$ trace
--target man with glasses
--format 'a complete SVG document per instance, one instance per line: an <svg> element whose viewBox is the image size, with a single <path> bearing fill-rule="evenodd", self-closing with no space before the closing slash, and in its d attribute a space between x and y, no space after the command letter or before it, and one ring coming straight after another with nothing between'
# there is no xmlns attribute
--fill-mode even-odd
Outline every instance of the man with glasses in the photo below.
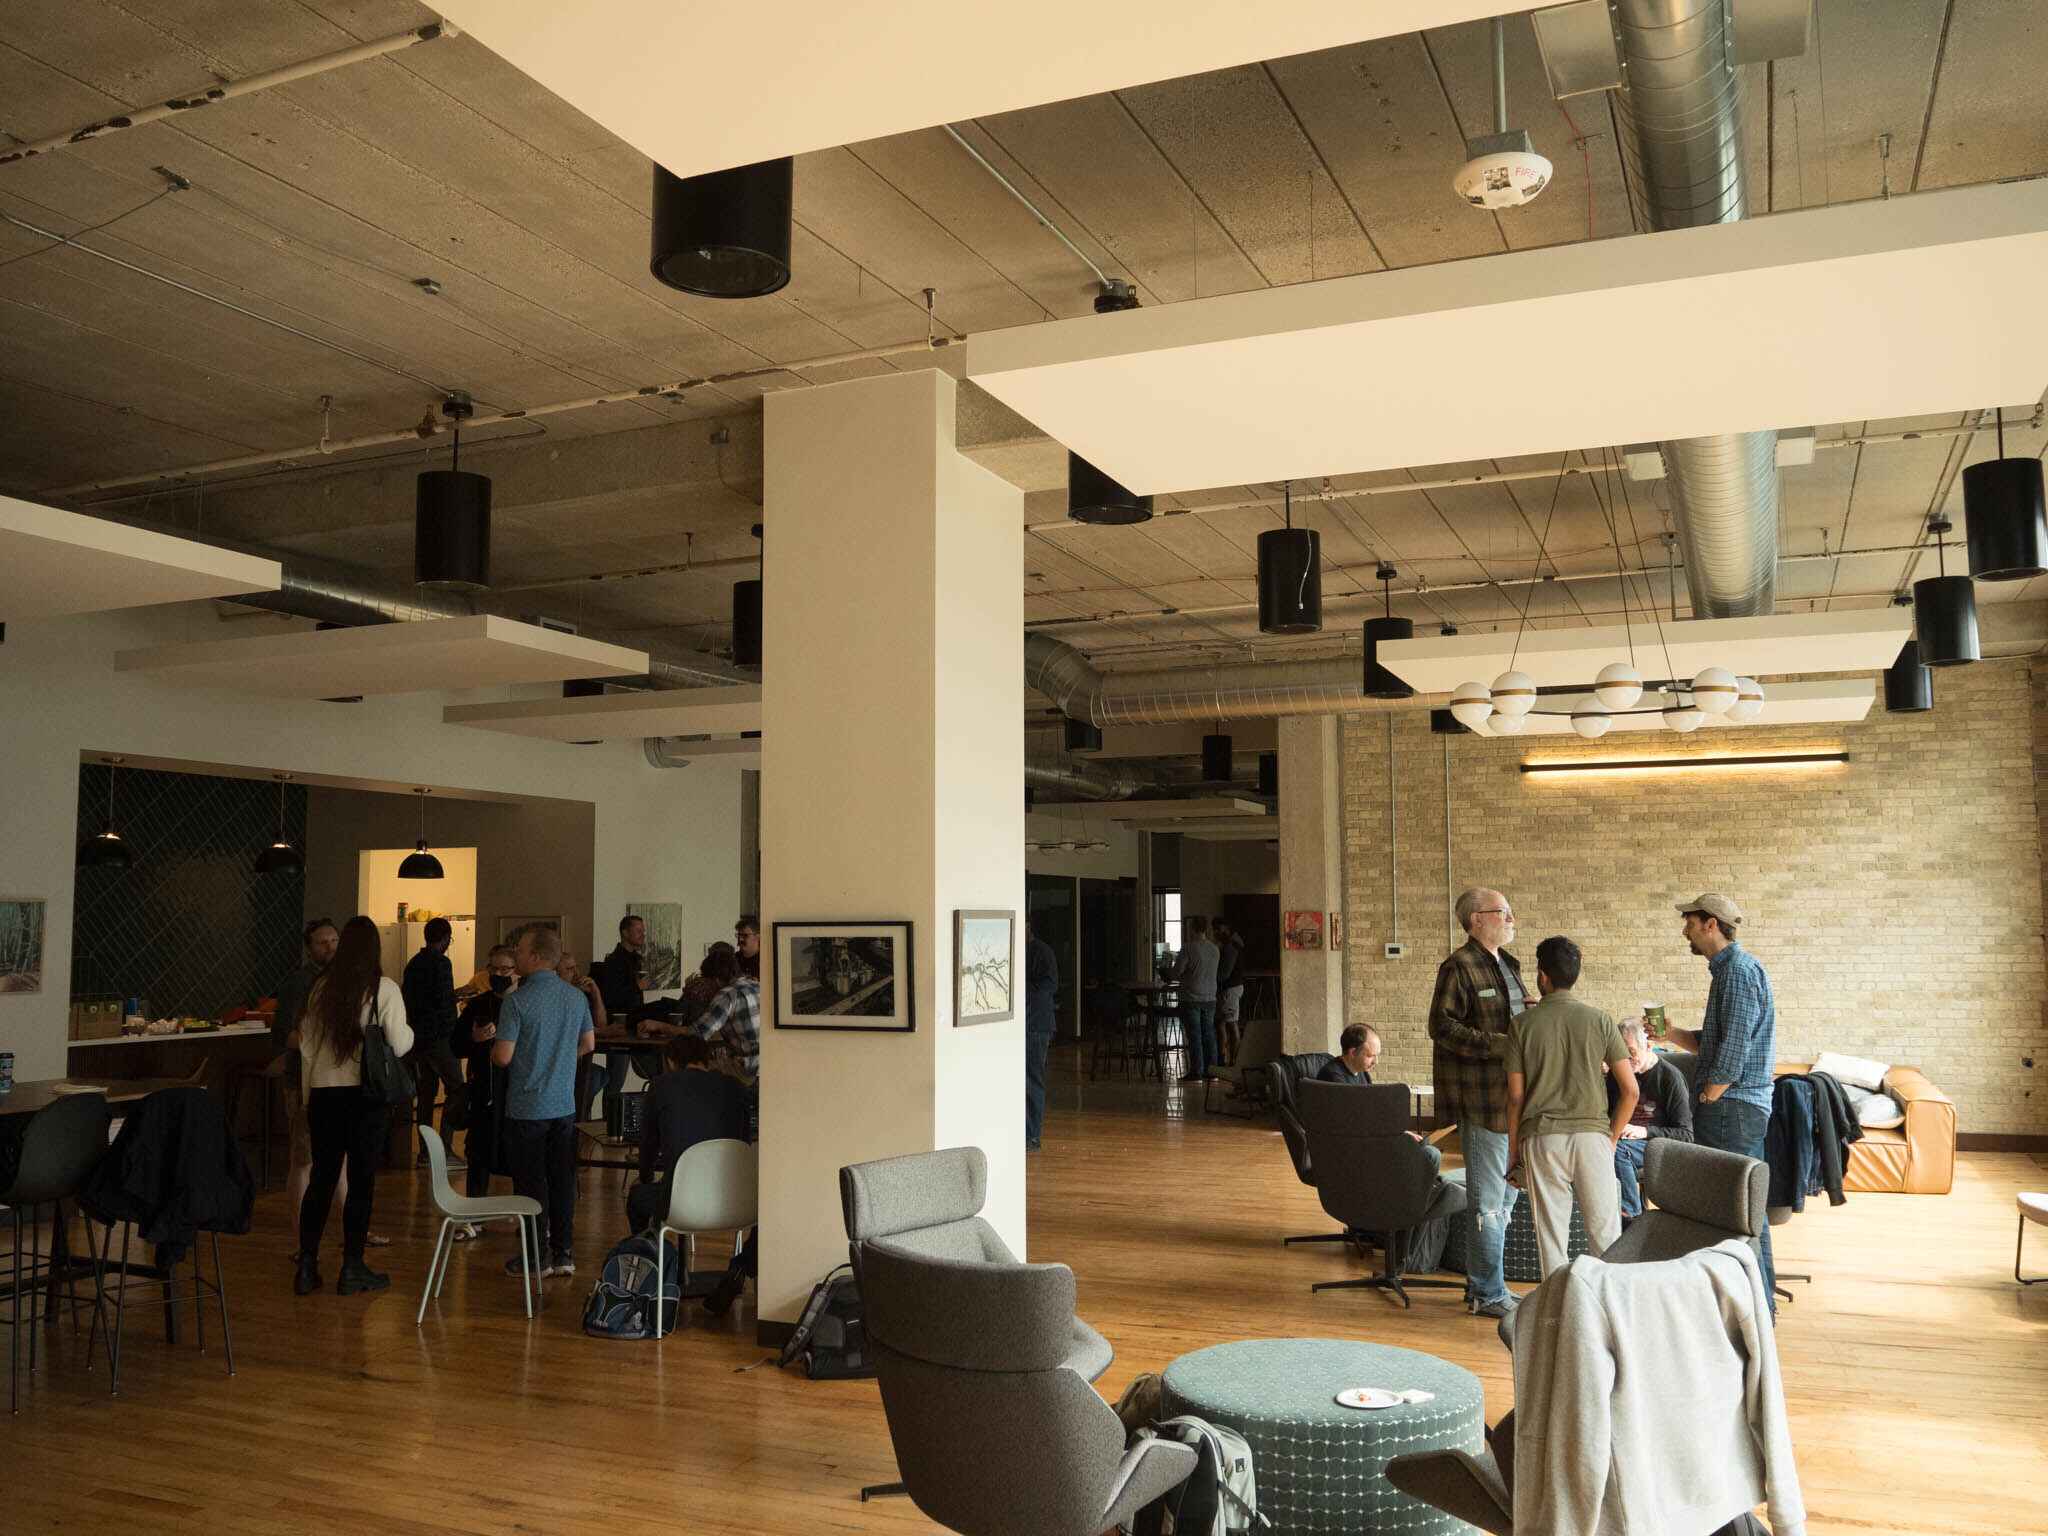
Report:
<svg viewBox="0 0 2048 1536"><path fill-rule="evenodd" d="M1468 1196L1466 1258L1468 1307L1476 1314L1497 1319L1508 1315L1518 1300L1506 1287L1503 1244L1518 1192L1507 1181L1509 1151L1506 1052L1509 1027L1528 1005L1517 959L1504 947L1515 938L1514 913L1505 895L1490 888L1470 888L1458 897L1453 911L1469 939L1440 965L1429 1016L1437 1123L1457 1123L1464 1153Z"/></svg>

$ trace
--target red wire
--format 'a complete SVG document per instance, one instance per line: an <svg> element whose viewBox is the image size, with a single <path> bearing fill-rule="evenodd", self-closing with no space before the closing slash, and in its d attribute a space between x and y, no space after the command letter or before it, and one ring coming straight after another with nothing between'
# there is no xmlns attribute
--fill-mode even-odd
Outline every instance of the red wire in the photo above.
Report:
<svg viewBox="0 0 2048 1536"><path fill-rule="evenodd" d="M1587 185L1588 207L1587 239L1594 238L1594 184L1590 168L1590 155L1586 139L1578 129L1563 101L1559 100L1556 105L1571 131L1574 141L1580 146Z"/></svg>

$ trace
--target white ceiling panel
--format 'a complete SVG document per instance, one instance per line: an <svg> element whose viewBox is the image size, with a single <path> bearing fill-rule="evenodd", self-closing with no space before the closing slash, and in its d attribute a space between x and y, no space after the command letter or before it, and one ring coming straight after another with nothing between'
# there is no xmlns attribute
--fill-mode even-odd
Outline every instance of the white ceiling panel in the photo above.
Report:
<svg viewBox="0 0 2048 1536"><path fill-rule="evenodd" d="M728 735L761 729L761 690L757 685L721 688L658 690L576 698L531 700L446 706L443 711L444 723L466 725L505 733L561 741L636 739L660 736Z"/></svg>
<svg viewBox="0 0 2048 1536"><path fill-rule="evenodd" d="M882 6L796 0L776 7L677 5L671 0L446 0L440 13L519 69L680 177L1217 69L1490 16L1499 0L1374 0L1373 5L1317 0L1266 8L1222 0L1141 0L1110 8L1084 0L1053 0L987 12L934 0L901 0Z"/></svg>
<svg viewBox="0 0 2048 1536"><path fill-rule="evenodd" d="M645 653L495 616L478 616L305 632L277 636L181 644L116 652L115 672L142 674L163 682L284 698L320 699L479 688L644 673L650 664Z"/></svg>
<svg viewBox="0 0 2048 1536"><path fill-rule="evenodd" d="M0 496L0 623L61 615L277 590L282 579L279 563L164 534Z"/></svg>
<svg viewBox="0 0 2048 1536"><path fill-rule="evenodd" d="M2048 262L2048 179L1801 212L1733 224L1528 251L1016 328L971 338L966 367L977 385L1140 494L1559 450L1562 445L1668 439L1938 410L1958 399L2033 400L2048 381L2048 310L2009 303Z"/></svg>

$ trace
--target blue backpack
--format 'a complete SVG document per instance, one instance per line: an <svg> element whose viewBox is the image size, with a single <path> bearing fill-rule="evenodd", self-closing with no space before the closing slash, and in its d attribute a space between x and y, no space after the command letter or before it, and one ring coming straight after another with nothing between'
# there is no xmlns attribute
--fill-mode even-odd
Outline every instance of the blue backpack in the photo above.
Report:
<svg viewBox="0 0 2048 1536"><path fill-rule="evenodd" d="M652 1237L636 1234L617 1243L607 1256L586 1306L583 1324L586 1335L611 1339L639 1340L656 1338L656 1250ZM682 1259L677 1243L669 1242L663 1261L660 1332L673 1329L681 1299Z"/></svg>

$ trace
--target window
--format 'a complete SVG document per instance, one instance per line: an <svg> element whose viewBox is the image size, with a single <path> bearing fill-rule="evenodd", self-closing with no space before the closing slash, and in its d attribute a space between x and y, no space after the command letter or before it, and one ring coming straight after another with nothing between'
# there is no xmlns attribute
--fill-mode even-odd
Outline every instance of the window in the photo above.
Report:
<svg viewBox="0 0 2048 1536"><path fill-rule="evenodd" d="M1167 950L1178 953L1182 942L1182 893L1177 890L1160 890L1155 892L1155 929L1161 936L1161 941Z"/></svg>

